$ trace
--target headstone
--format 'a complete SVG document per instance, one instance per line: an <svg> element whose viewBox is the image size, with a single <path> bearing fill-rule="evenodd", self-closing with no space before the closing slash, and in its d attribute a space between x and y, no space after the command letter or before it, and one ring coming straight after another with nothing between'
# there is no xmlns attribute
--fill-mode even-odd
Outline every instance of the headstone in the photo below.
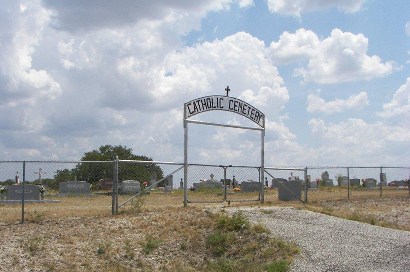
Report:
<svg viewBox="0 0 410 272"><path fill-rule="evenodd" d="M245 181L241 183L241 192L259 192L262 184L258 182L254 181Z"/></svg>
<svg viewBox="0 0 410 272"><path fill-rule="evenodd" d="M309 186L311 186L308 188L317 188L318 186L317 187L317 182L315 181L312 182L311 181Z"/></svg>
<svg viewBox="0 0 410 272"><path fill-rule="evenodd" d="M376 179L372 178L366 178L364 182L366 188L373 188L377 186L377 182Z"/></svg>
<svg viewBox="0 0 410 272"><path fill-rule="evenodd" d="M330 177L328 172L326 171L321 174L321 179L324 180L329 180Z"/></svg>
<svg viewBox="0 0 410 272"><path fill-rule="evenodd" d="M166 179L166 185L172 188L173 188L173 175L169 175Z"/></svg>
<svg viewBox="0 0 410 272"><path fill-rule="evenodd" d="M133 180L126 180L121 182L119 186L119 193L122 194L137 194L141 192L141 186L139 181Z"/></svg>
<svg viewBox="0 0 410 272"><path fill-rule="evenodd" d="M207 188L207 189L218 188L223 188L223 184L220 182L209 180L205 180L198 183L193 183L193 186L195 190Z"/></svg>
<svg viewBox="0 0 410 272"><path fill-rule="evenodd" d="M156 173L152 173L150 179L150 185L153 185L152 188L156 188L158 186L153 184L156 184L157 180L157 175Z"/></svg>
<svg viewBox="0 0 410 272"><path fill-rule="evenodd" d="M296 200L301 198L302 185L300 180L289 180L291 181L286 181L280 184L278 188L278 194L279 200L284 201Z"/></svg>
<svg viewBox="0 0 410 272"><path fill-rule="evenodd" d="M6 199L9 200L22 200L23 189L23 185L21 184L17 184L15 185L11 185L7 186L7 195ZM24 186L24 199L27 200L40 200L40 187L36 185L32 185L26 184Z"/></svg>
<svg viewBox="0 0 410 272"><path fill-rule="evenodd" d="M234 175L232 181L233 188L234 188L238 187L238 183Z"/></svg>
<svg viewBox="0 0 410 272"><path fill-rule="evenodd" d="M99 186L100 188L98 189L105 190L112 190L113 182L111 178L105 178L100 180L99 181Z"/></svg>
<svg viewBox="0 0 410 272"><path fill-rule="evenodd" d="M77 195L87 195L91 193L90 186L90 184L84 181L68 181L66 182L60 182L59 185L59 194L62 195L72 195L70 194Z"/></svg>
<svg viewBox="0 0 410 272"><path fill-rule="evenodd" d="M380 182L383 184L387 184L387 178L386 173L380 173Z"/></svg>
<svg viewBox="0 0 410 272"><path fill-rule="evenodd" d="M287 180L283 178L274 178L273 180L272 178L272 183L271 188L277 188L279 187L279 183L282 183Z"/></svg>
<svg viewBox="0 0 410 272"><path fill-rule="evenodd" d="M322 182L320 184L321 186L332 187L334 186L333 179L330 179L326 180L322 180Z"/></svg>
<svg viewBox="0 0 410 272"><path fill-rule="evenodd" d="M220 179L220 183L223 184L224 184L228 187L230 187L231 183L232 185L232 180L230 179Z"/></svg>
<svg viewBox="0 0 410 272"><path fill-rule="evenodd" d="M350 179L350 186L360 186L360 179L356 178L352 178L354 179Z"/></svg>
<svg viewBox="0 0 410 272"><path fill-rule="evenodd" d="M382 187L386 187L387 186L387 182L380 182L382 183L378 183L379 188L381 186Z"/></svg>
<svg viewBox="0 0 410 272"><path fill-rule="evenodd" d="M348 185L348 177L346 176L340 176L340 178L339 176L337 180L338 182L338 186L343 187L347 187Z"/></svg>
<svg viewBox="0 0 410 272"><path fill-rule="evenodd" d="M408 182L405 180L395 180L391 182L387 185L390 186L406 187L408 186Z"/></svg>
<svg viewBox="0 0 410 272"><path fill-rule="evenodd" d="M170 176L167 176L166 180L166 184L164 188L164 192L171 192L173 188L173 175L168 175Z"/></svg>
<svg viewBox="0 0 410 272"><path fill-rule="evenodd" d="M1 186L0 184L0 200L4 200L6 196L6 186Z"/></svg>

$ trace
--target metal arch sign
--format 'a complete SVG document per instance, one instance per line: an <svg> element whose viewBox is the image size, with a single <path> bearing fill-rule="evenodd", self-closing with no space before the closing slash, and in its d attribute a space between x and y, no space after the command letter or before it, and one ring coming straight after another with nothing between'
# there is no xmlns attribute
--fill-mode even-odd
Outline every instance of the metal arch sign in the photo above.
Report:
<svg viewBox="0 0 410 272"><path fill-rule="evenodd" d="M249 119L259 125L260 127L265 128L265 115L260 111L251 105L239 99L233 97L218 95L214 95L212 96L208 96L195 99L185 103L184 106L184 118L186 119L197 114L208 111L219 110L231 112L241 115Z"/></svg>

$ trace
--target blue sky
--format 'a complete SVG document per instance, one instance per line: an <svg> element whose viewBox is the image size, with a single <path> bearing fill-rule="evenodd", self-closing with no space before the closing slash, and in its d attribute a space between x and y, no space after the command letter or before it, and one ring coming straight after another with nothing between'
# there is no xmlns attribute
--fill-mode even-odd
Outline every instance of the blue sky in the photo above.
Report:
<svg viewBox="0 0 410 272"><path fill-rule="evenodd" d="M266 114L265 162L267 166L315 166L332 165L355 166L410 166L410 2L403 0L388 1L374 0L282 0L253 1L249 0L153 1L86 1L50 0L16 1L0 0L0 160L77 160L86 152L105 144L124 145L133 149L134 153L148 156L156 160L183 162L183 103L199 97L223 93L228 84L231 89L230 95L246 101ZM189 161L197 163L259 165L260 135L253 131L189 125ZM194 116L198 120L245 125L253 125L241 116L223 112L214 112Z"/></svg>

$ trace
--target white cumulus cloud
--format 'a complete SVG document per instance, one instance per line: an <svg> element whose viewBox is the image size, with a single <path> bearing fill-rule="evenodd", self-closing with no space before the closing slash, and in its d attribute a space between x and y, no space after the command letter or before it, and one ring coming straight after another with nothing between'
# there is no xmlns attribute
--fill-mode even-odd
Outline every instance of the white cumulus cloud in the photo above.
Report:
<svg viewBox="0 0 410 272"><path fill-rule="evenodd" d="M354 13L360 10L365 2L365 0L268 0L267 2L270 12L274 13L278 13L283 15L287 15L300 17L302 13L306 13L320 10L332 8L336 8L344 12L349 13Z"/></svg>
<svg viewBox="0 0 410 272"><path fill-rule="evenodd" d="M232 95L243 99L256 106L261 106L262 110L269 107L280 110L289 98L287 90L283 85L283 81L276 68L267 57L264 42L244 32L240 32L222 39L203 43L168 56L165 63L163 75L159 80L158 92L156 94L158 101L168 104L177 98L174 93L187 94L193 97L208 94L212 92L223 93L223 89L226 85L230 86Z"/></svg>
<svg viewBox="0 0 410 272"><path fill-rule="evenodd" d="M368 43L368 39L362 34L355 34L348 32L344 32L339 29L334 29L329 37L319 42L315 39L313 34L302 30L293 35L289 34L285 35L286 39L292 43L296 53L293 54L289 51L281 56L276 56L274 50L284 51L289 42L280 40L278 43L272 43L271 48L274 59L277 57L281 60L290 60L293 58L300 59L301 57L308 58L307 66L299 68L295 70L295 75L302 77L307 83L308 81L324 84L355 81L360 80L367 80L388 75L394 70L394 63L390 62L383 63L379 56L374 55L372 56L367 55ZM298 51L299 47L303 55ZM306 36L311 37L306 40ZM303 40L299 44L298 40Z"/></svg>
<svg viewBox="0 0 410 272"><path fill-rule="evenodd" d="M401 124L405 126L410 126L410 77L408 77L405 84L402 85L395 93L391 101L383 105L383 111L378 114L385 118L389 121L397 124Z"/></svg>
<svg viewBox="0 0 410 272"><path fill-rule="evenodd" d="M341 112L352 109L360 109L369 104L367 92L360 92L360 93L352 95L346 99L337 99L329 101L325 101L318 93L313 93L308 95L307 100L307 111L312 113L313 112L321 112L331 114L329 113Z"/></svg>
<svg viewBox="0 0 410 272"><path fill-rule="evenodd" d="M403 158L409 155L408 149L410 148L410 135L406 132L406 128L399 126L392 126L382 122L368 123L362 119L354 118L350 118L345 121L337 123L327 123L321 119L312 119L308 122L312 134L316 137L321 140L321 145L317 151L324 158L330 161L337 161L346 165L362 164L371 165L389 164L394 165L398 164L396 158L385 155L395 151L396 155Z"/></svg>
<svg viewBox="0 0 410 272"><path fill-rule="evenodd" d="M0 105L17 105L21 103L33 104L37 101L45 99L54 99L60 94L61 90L60 85L47 70L34 66L33 61L33 57L42 38L42 32L38 31L49 23L49 13L39 5L39 1L28 2L27 5L20 5L15 1L3 3L7 6L2 8L1 12L3 24L0 25L0 43L1 47L0 56L0 85L3 86L0 90L1 98Z"/></svg>
<svg viewBox="0 0 410 272"><path fill-rule="evenodd" d="M139 1L129 0L124 0L118 3L111 1L90 0L79 3L75 1L67 0L53 1L55 0L43 0L44 4L49 10L53 11L53 26L57 29L67 30L74 33L92 31L100 29L119 29L130 25L134 25L145 21L158 22L170 20L174 22L176 18L188 17L191 16L190 24L173 24L174 29L181 27L181 31L187 31L194 27L199 27L199 23L198 18L204 17L208 11L218 11L229 8L231 0L201 0L195 1L161 0L156 1L144 0Z"/></svg>
<svg viewBox="0 0 410 272"><path fill-rule="evenodd" d="M312 31L301 28L294 33L284 32L280 37L278 42L272 42L270 46L271 57L275 63L288 63L306 60L315 55L320 44L320 41L316 34Z"/></svg>

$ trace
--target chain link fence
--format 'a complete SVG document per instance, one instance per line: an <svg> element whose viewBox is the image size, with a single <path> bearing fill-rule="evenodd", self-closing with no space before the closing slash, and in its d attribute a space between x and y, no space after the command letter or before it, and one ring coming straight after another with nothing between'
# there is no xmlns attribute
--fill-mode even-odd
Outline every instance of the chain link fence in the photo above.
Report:
<svg viewBox="0 0 410 272"><path fill-rule="evenodd" d="M265 180L260 180L261 167L224 165L189 164L187 170L187 184L184 184L184 163L122 160L113 160L111 161L0 161L0 222L37 221L56 218L103 216L119 213L127 207L132 206L136 199L143 199L145 207L154 209L159 207L191 205L198 203L239 203L243 202L256 203L260 202L277 203L284 201L292 201L311 203L331 200L410 196L409 178L410 167L280 167L264 169Z"/></svg>
<svg viewBox="0 0 410 272"><path fill-rule="evenodd" d="M307 169L307 178L309 186L308 195L308 201L311 202L326 200L352 199L371 198L381 197L410 196L409 177L410 171L410 167L311 167Z"/></svg>
<svg viewBox="0 0 410 272"><path fill-rule="evenodd" d="M100 187L100 181L113 176L114 172L114 162L106 161L11 161L6 162L2 161L0 164L0 184L1 188L0 213L1 211L0 221L4 222L29 221L39 221L48 219L93 216L101 216L110 214L111 201L107 196L109 192Z"/></svg>

